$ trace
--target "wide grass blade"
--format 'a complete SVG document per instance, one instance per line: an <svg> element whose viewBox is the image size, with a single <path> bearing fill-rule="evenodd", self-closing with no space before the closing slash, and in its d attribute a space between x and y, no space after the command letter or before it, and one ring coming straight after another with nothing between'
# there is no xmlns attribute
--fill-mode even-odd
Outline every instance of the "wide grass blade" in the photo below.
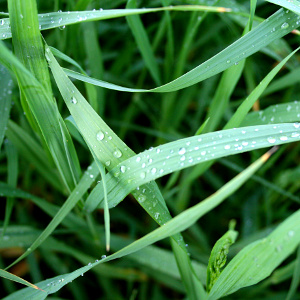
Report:
<svg viewBox="0 0 300 300"><path fill-rule="evenodd" d="M114 207L127 196L126 195L135 189L140 190L139 186L176 171L202 163L206 163L222 157L224 157L253 150L300 140L300 123L265 125L245 127L234 129L224 130L178 140L143 152L122 162L106 175L108 199L109 207ZM103 199L104 195L101 185L97 185L85 202L85 209L90 212L96 208ZM145 194L138 199L139 202L144 202L147 196ZM159 209L154 206L153 209L159 213ZM117 179L119 184L115 185ZM157 214L158 219L160 214Z"/></svg>
<svg viewBox="0 0 300 300"><path fill-rule="evenodd" d="M274 269L294 251L300 242L300 210L298 210L277 227L272 233L265 238L254 242L247 246L234 257L226 267L214 285L207 299L212 300L218 299L234 292L241 288L255 284L269 276Z"/></svg>
<svg viewBox="0 0 300 300"><path fill-rule="evenodd" d="M280 6L290 10L298 14L300 14L300 2L296 0L265 0L271 3L276 4Z"/></svg>

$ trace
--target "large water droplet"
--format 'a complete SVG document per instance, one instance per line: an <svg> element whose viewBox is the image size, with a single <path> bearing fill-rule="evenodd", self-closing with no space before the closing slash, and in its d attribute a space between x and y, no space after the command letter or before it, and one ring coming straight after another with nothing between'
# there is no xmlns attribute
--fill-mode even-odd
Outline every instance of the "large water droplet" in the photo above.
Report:
<svg viewBox="0 0 300 300"><path fill-rule="evenodd" d="M119 158L122 156L122 151L121 153L120 149L116 148L115 149L113 153L114 157Z"/></svg>
<svg viewBox="0 0 300 300"><path fill-rule="evenodd" d="M96 137L98 141L102 141L103 140L105 135L104 134L102 131L100 131L98 132Z"/></svg>
<svg viewBox="0 0 300 300"><path fill-rule="evenodd" d="M126 168L125 166L121 166L120 169L120 170L123 174L124 172L125 174Z"/></svg>

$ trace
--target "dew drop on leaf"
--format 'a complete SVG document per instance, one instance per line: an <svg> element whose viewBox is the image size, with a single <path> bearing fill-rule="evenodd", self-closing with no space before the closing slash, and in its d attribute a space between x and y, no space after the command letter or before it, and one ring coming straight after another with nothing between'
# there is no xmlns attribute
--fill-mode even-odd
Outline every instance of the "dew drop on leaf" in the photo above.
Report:
<svg viewBox="0 0 300 300"><path fill-rule="evenodd" d="M103 140L105 135L104 134L102 131L100 131L98 132L96 137L98 141L102 141Z"/></svg>
<svg viewBox="0 0 300 300"><path fill-rule="evenodd" d="M273 144L274 142L275 144L276 140L274 137L268 137L268 139L267 139L269 143Z"/></svg>
<svg viewBox="0 0 300 300"><path fill-rule="evenodd" d="M281 25L281 29L287 29L289 26L290 25L286 22L285 22Z"/></svg>
<svg viewBox="0 0 300 300"><path fill-rule="evenodd" d="M122 152L117 148L116 147L113 153L113 156L117 158L120 158L122 156Z"/></svg>
<svg viewBox="0 0 300 300"><path fill-rule="evenodd" d="M186 149L184 148L180 148L178 152L179 155L182 155L186 153Z"/></svg>
<svg viewBox="0 0 300 300"><path fill-rule="evenodd" d="M77 104L77 99L76 98L72 96L71 99L71 103L76 104Z"/></svg>
<svg viewBox="0 0 300 300"><path fill-rule="evenodd" d="M126 167L125 166L121 166L120 169L121 173L125 173L126 169Z"/></svg>

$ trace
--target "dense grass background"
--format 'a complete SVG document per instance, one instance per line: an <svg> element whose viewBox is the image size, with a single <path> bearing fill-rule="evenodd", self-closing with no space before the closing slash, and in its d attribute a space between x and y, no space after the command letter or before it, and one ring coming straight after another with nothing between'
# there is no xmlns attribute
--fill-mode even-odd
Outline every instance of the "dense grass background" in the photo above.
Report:
<svg viewBox="0 0 300 300"><path fill-rule="evenodd" d="M269 42L269 28L257 42L253 34L245 49L241 42L235 50L226 52L214 62L206 62L207 73L186 77L185 88L176 91L177 82L166 92L121 91L120 86L136 89L152 89L176 79L222 51L281 8L266 1L87 1L37 1L38 14L58 12L38 28L37 19L31 19L29 5L34 5L35 1L0 1L0 11L9 12L13 39L8 38L9 29L3 29L7 21L0 21L5 48L1 48L1 62L0 99L1 146L0 159L0 194L7 198L1 199L0 266L3 270L25 253L26 257L13 265L8 271L32 283L37 283L49 279L44 285L50 294L58 286L58 291L46 299L196 299L204 294L199 286L206 285L206 269L212 252L212 259L225 263L228 245L236 241L229 249L229 261L248 244L268 236L276 228L299 210L300 194L299 141L300 104L300 63L297 51L276 68L276 66L299 47L299 31L289 32L300 25L299 17L292 12L283 12L287 17L274 21L274 33L284 32ZM299 218L295 218L286 232L295 238L294 245L286 241L275 247L279 253L286 246L278 262L267 261L259 266L255 259L242 259L247 270L252 268L258 283L244 288L254 278L228 270L240 283L235 292L223 299L300 299L298 287L300 277ZM162 215L164 204L158 203L160 214L156 214L144 204L139 190L129 195L130 190L158 177L156 182L172 216L182 215L167 228L169 236L181 231L184 241L177 235L174 240L157 238L155 233L149 237L149 244L156 243L141 250L103 264L88 265L117 251L152 232L169 217ZM191 167L179 163L176 156L166 172L158 176L158 170L169 157L159 160L154 154L159 149L182 156L201 135L228 128L251 126L243 143L258 143L257 148L242 150L235 145L242 136L223 132L209 135L205 145L218 159L196 164L196 154L191 153ZM231 12L185 11L164 11L83 23L89 16L84 13L77 18L77 24L65 25L59 11L92 11L96 13L110 9L162 7L169 5L204 5L230 8ZM119 187L128 195L123 201L113 194L108 194L108 201L118 205L109 211L105 201L90 214L85 209L96 208L98 204L89 204L100 199L103 192L100 174L105 174L104 167L120 181L111 183L107 174L107 190ZM114 90L88 84L78 80L68 81L51 53L55 54L60 66L118 86ZM226 201L206 209L200 207L194 225L186 223L193 213L188 210L226 186L233 189L227 195L224 188L220 194ZM146 179L141 166L136 167L133 160L120 166L121 160L135 155L127 147L138 153L153 147L159 147L140 156L146 161L155 160ZM7 299L26 298L13 293L24 288L19 284L1 277L0 296ZM63 206L64 216L48 230L49 238L43 232L67 199L76 198L76 193L81 196L69 205L75 208L67 215L68 208ZM285 144L251 177L252 173L267 159L258 160L273 144ZM93 149L94 140L102 140L101 133L106 134L108 143L98 151ZM45 29L47 24L57 28L41 31L46 44L46 58L43 42L32 28ZM214 142L220 134L224 136L221 152L213 152ZM76 280L63 286L63 276L77 270ZM46 240L38 242L39 247L27 256L26 251L39 236ZM220 249L212 251L213 246L229 230L230 240L222 240ZM137 177L121 177L128 166L135 170ZM224 294L228 284L220 282L220 294L208 299L217 299ZM44 299L44 292L36 291L29 299ZM234 177L246 168L250 171L235 181ZM149 193L158 193L154 184L150 182ZM109 230L111 234L110 252L106 250ZM276 131L271 124L288 123ZM273 257L270 249L264 248L264 256ZM99 115L112 130L107 133ZM299 2L293 1L295 11L299 13ZM249 55L243 51L251 51L252 40L255 54ZM7 49L13 51L19 61L8 54ZM248 107L241 105L250 94ZM254 129L259 129L263 136L260 140ZM179 144L166 144L190 137ZM179 272L175 260L182 259ZM171 231L177 223L180 228L175 232ZM92 192L97 184L97 198ZM188 263L191 258L195 273ZM74 118L81 133L74 126ZM186 244L186 251L179 247Z"/></svg>

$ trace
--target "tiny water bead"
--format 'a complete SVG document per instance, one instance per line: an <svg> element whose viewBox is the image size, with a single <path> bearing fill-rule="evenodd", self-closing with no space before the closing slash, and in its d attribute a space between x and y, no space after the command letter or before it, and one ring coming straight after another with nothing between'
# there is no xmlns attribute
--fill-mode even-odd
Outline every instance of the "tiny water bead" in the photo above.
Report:
<svg viewBox="0 0 300 300"><path fill-rule="evenodd" d="M276 142L276 139L273 137L269 137L267 138L268 142L272 144Z"/></svg>
<svg viewBox="0 0 300 300"><path fill-rule="evenodd" d="M121 153L120 149L116 148L115 149L113 153L113 156L117 158L120 158L122 155L122 151Z"/></svg>
<svg viewBox="0 0 300 300"><path fill-rule="evenodd" d="M281 25L281 29L287 29L289 26L290 25L286 22L285 22Z"/></svg>
<svg viewBox="0 0 300 300"><path fill-rule="evenodd" d="M146 175L146 173L145 172L141 172L140 174L140 178L143 179L145 179Z"/></svg>
<svg viewBox="0 0 300 300"><path fill-rule="evenodd" d="M105 259L106 257L106 255L102 255L101 258L101 259Z"/></svg>
<svg viewBox="0 0 300 300"><path fill-rule="evenodd" d="M126 167L125 166L121 166L120 169L121 173L125 173L126 171Z"/></svg>
<svg viewBox="0 0 300 300"><path fill-rule="evenodd" d="M182 147L182 148L179 149L178 154L181 155L185 154L186 153L186 149Z"/></svg>
<svg viewBox="0 0 300 300"><path fill-rule="evenodd" d="M96 137L98 141L102 141L103 140L105 136L103 132L101 131L98 132Z"/></svg>
<svg viewBox="0 0 300 300"><path fill-rule="evenodd" d="M73 95L71 98L71 103L73 104L77 104L78 101L77 100Z"/></svg>

